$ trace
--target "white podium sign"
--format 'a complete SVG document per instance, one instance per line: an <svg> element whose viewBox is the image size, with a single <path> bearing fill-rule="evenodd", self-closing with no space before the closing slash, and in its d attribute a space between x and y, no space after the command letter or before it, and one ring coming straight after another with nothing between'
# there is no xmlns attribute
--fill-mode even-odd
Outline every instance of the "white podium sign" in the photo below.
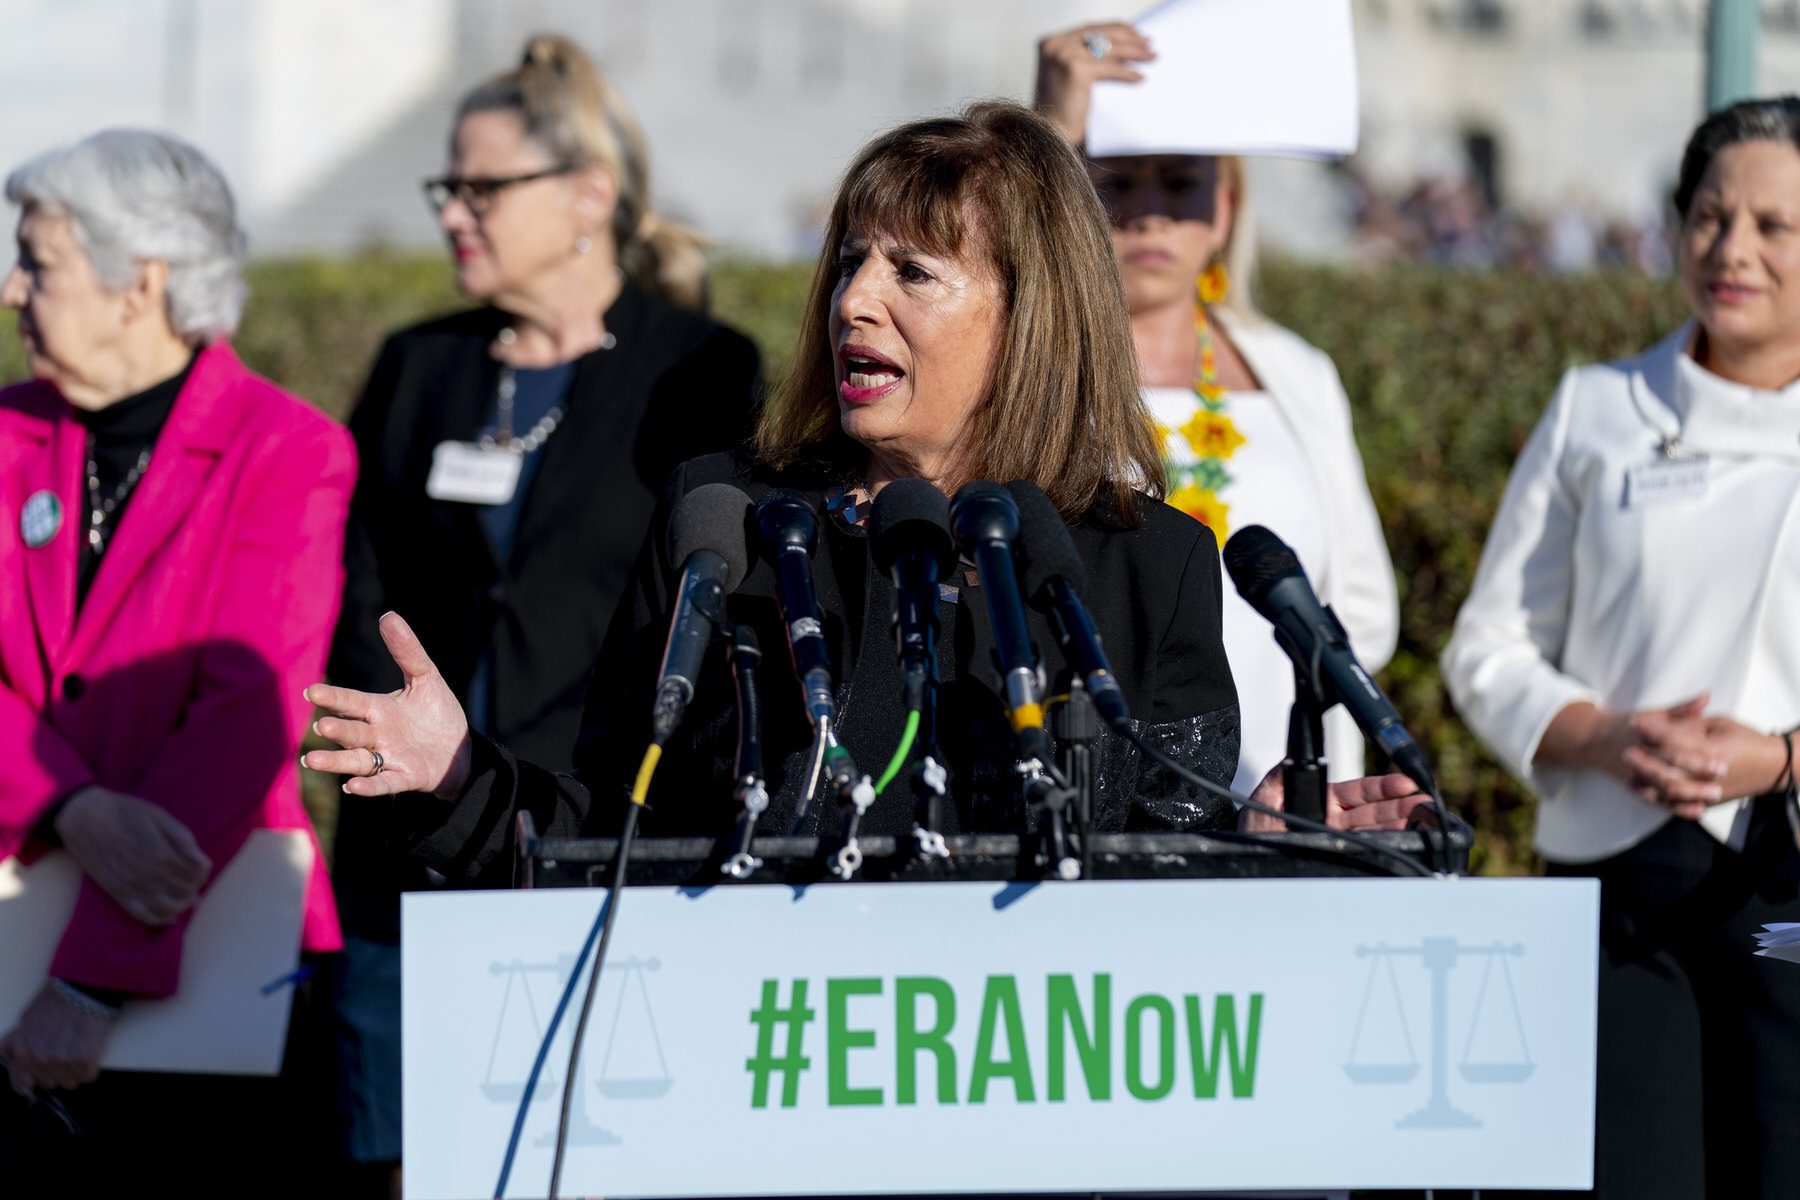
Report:
<svg viewBox="0 0 1800 1200"><path fill-rule="evenodd" d="M1035 886L965 883L631 889L625 893L577 1077L564 1195L649 1196L1471 1187L1588 1188L1592 1175L1598 886L1585 880L1089 882ZM403 900L405 1187L409 1200L492 1195L537 1046L606 893L579 891L410 894ZM579 985L529 1104L506 1195L543 1196Z"/></svg>

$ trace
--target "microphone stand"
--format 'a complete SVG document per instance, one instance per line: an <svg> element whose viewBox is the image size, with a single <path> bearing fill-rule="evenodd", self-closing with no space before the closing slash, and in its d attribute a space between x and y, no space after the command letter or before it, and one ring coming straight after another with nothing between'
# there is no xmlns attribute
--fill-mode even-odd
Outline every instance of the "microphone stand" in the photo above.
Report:
<svg viewBox="0 0 1800 1200"><path fill-rule="evenodd" d="M1092 801L1097 767L1092 750L1101 732L1098 713L1082 679L1071 672L1064 702L1051 711L1051 729L1058 746L1059 768L1069 787L1072 813L1078 841L1079 875L1091 878Z"/></svg>
<svg viewBox="0 0 1800 1200"><path fill-rule="evenodd" d="M1300 656L1294 656L1295 699L1290 710L1287 756L1282 765L1284 790L1283 811L1315 821L1325 820L1327 783L1326 764L1324 756L1323 713L1329 705L1324 696L1324 689L1317 673L1303 669Z"/></svg>
<svg viewBox="0 0 1800 1200"><path fill-rule="evenodd" d="M928 655L921 699L917 754L910 778L915 804L915 824L912 831L917 855L928 858L947 858L949 853L941 827L943 819L943 804L947 789L947 771L937 757L936 726L938 690L935 655Z"/></svg>
<svg viewBox="0 0 1800 1200"><path fill-rule="evenodd" d="M826 752L826 764L841 812L841 823L838 841L839 847L829 858L829 871L842 879L848 880L862 865L863 855L858 842L858 832L862 816L876 799L873 784L868 775L859 773L849 751L838 742L834 731L829 731Z"/></svg>
<svg viewBox="0 0 1800 1200"><path fill-rule="evenodd" d="M1034 728L1020 733L1016 768L1022 777L1022 787L1027 813L1038 817L1034 823L1043 840L1043 849L1038 859L1057 879L1070 880L1080 877L1081 863L1069 853L1068 822L1071 807L1077 797L1077 790L1067 784L1051 754L1048 737L1042 729Z"/></svg>
<svg viewBox="0 0 1800 1200"><path fill-rule="evenodd" d="M746 879L764 862L751 854L751 846L758 818L769 807L769 797L764 780L761 737L760 702L756 684L757 665L760 659L760 649L753 628L738 624L733 630L730 652L732 670L736 688L739 720L735 768L734 799L739 807L733 842L736 850L721 864L721 873L735 879Z"/></svg>

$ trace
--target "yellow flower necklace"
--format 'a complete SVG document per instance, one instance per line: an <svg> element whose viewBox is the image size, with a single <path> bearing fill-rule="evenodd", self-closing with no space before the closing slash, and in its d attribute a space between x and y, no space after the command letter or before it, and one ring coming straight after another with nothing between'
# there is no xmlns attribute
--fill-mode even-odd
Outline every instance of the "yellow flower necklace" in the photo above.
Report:
<svg viewBox="0 0 1800 1200"><path fill-rule="evenodd" d="M1224 266L1215 262L1202 273L1197 283L1198 303L1194 314L1199 359L1192 387L1200 405L1191 418L1176 429L1162 427L1159 431L1165 440L1177 434L1184 438L1196 461L1189 463L1169 463L1169 504L1210 526L1221 546L1229 535L1229 504L1219 497L1234 479L1224 464L1246 441L1227 411L1226 391L1218 384L1216 350L1206 307L1223 299L1229 283Z"/></svg>

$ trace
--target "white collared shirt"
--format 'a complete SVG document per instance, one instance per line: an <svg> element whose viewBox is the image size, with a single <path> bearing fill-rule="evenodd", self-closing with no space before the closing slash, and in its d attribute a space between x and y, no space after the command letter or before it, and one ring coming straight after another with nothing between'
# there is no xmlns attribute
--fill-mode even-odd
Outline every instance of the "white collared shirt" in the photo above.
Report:
<svg viewBox="0 0 1800 1200"><path fill-rule="evenodd" d="M1688 357L1691 323L1634 359L1569 371L1515 465L1473 585L1441 661L1447 684L1461 716L1503 764L1539 794L1535 845L1551 860L1587 863L1619 853L1647 837L1671 817L1667 809L1638 799L1618 780L1595 770L1536 766L1533 758L1545 730L1561 709L1583 699L1614 712L1664 707L1710 692L1708 711L1772 732L1800 722L1800 383L1772 393L1737 385L1708 372ZM1741 847L1747 823L1747 801L1714 805L1700 822L1717 839Z"/></svg>

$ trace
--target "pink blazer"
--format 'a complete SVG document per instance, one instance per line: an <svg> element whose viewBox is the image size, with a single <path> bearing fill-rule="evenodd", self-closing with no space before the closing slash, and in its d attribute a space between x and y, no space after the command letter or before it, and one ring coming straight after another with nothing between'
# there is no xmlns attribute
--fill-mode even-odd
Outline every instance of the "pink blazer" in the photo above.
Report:
<svg viewBox="0 0 1800 1200"><path fill-rule="evenodd" d="M321 674L341 592L341 542L357 462L349 434L309 405L249 371L225 343L201 351L106 551L80 612L76 613L77 539L85 535L85 434L53 387L35 381L0 390L0 858L42 853L32 828L52 803L91 782L156 803L182 820L219 871L255 828L308 829L298 784L298 747L311 711L301 691ZM169 995L177 988L185 919L160 929L137 922L93 882L86 881L52 966L56 978L149 996ZM302 940L308 949L337 949L341 943L328 877L320 856L311 880ZM19 519L28 497L47 489L61 498L63 523L45 545L28 546Z"/></svg>

